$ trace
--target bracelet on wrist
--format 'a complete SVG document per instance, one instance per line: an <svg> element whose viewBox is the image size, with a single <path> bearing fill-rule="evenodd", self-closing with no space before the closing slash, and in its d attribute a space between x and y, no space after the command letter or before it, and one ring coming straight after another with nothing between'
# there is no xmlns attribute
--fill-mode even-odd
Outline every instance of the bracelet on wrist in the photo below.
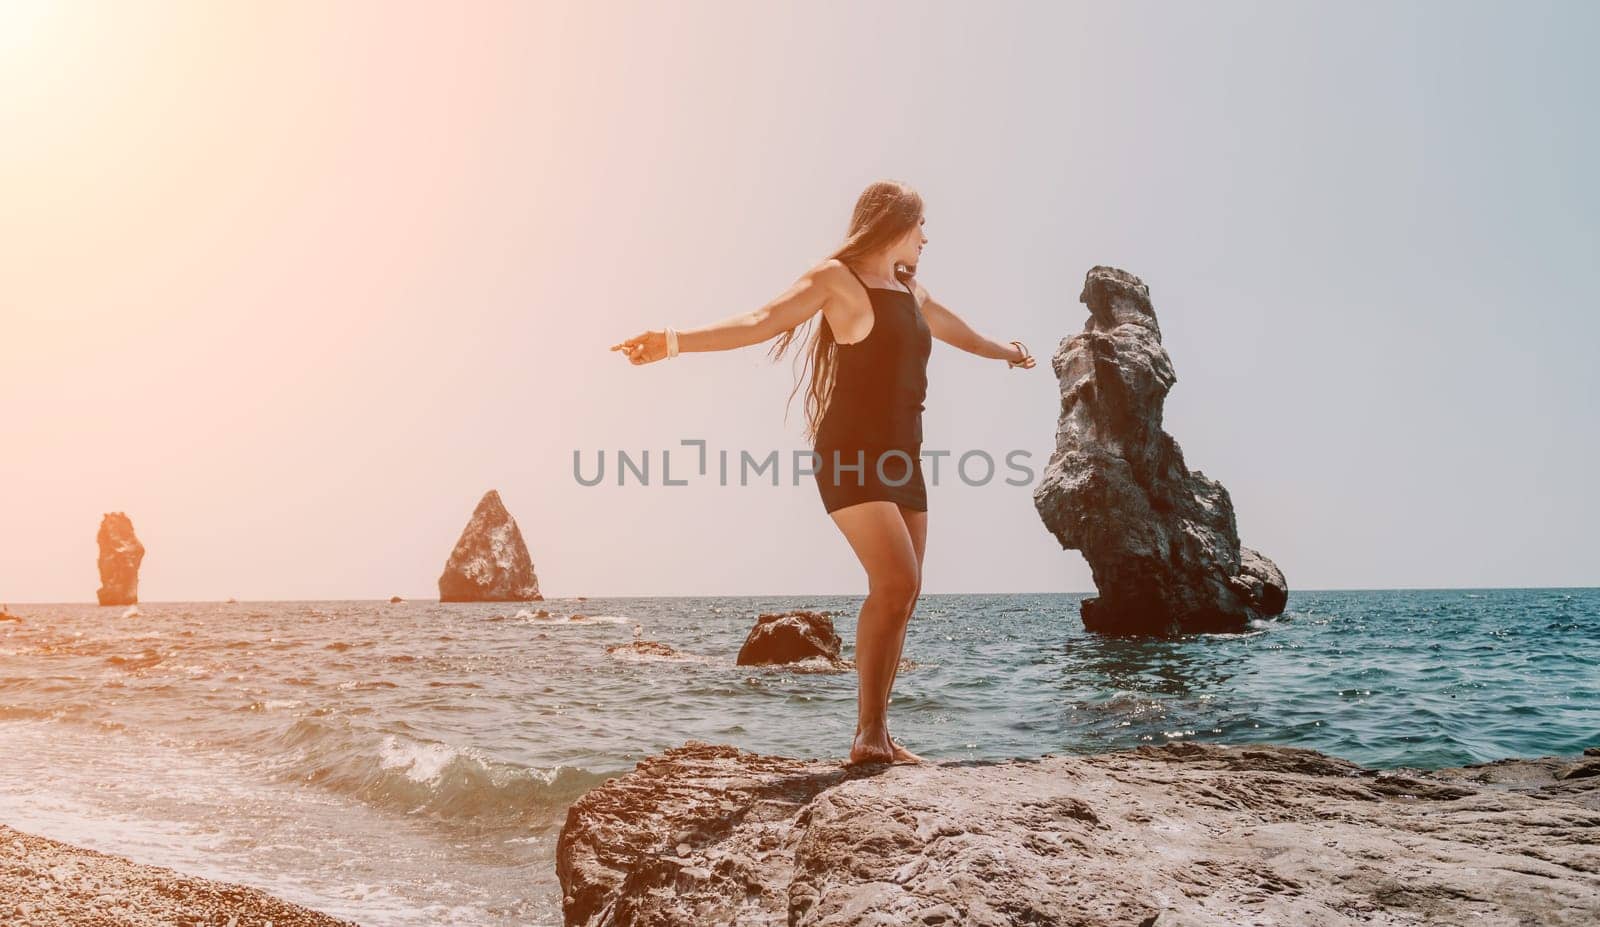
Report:
<svg viewBox="0 0 1600 927"><path fill-rule="evenodd" d="M667 358L677 357L680 353L677 330L670 328L665 328L667 349Z"/></svg>

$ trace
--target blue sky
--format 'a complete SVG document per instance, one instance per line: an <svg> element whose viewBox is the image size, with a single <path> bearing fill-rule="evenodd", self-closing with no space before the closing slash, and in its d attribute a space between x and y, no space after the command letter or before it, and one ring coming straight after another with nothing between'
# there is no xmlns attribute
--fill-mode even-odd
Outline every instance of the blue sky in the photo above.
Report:
<svg viewBox="0 0 1600 927"><path fill-rule="evenodd" d="M812 487L581 487L572 476L572 453L672 448L685 437L752 451L802 447L800 404L783 420L793 370L765 359L765 346L635 368L605 348L645 327L693 327L760 306L841 241L855 195L872 179L900 178L924 194L929 242L918 278L990 338L1027 341L1042 363L1021 372L935 344L925 422L927 446L1049 455L1058 399L1046 358L1085 318L1076 297L1090 265L1118 265L1148 282L1178 376L1165 416L1190 465L1228 486L1243 541L1276 560L1295 589L1600 583L1595 547L1597 209L1594 54L1600 6L1576 3L686 4L476 4L466 11L360 4L229 13L187 3L33 20L10 54L5 115L25 139L0 164L18 207L0 219L10 297L0 304L11 370L0 390L8 449L0 463L0 600L92 600L95 532L102 511L127 510L147 545L144 599L427 596L478 496L496 487L524 530L547 595L864 593L864 576ZM1088 566L1044 531L1025 486L933 486L925 592L1090 590Z"/></svg>

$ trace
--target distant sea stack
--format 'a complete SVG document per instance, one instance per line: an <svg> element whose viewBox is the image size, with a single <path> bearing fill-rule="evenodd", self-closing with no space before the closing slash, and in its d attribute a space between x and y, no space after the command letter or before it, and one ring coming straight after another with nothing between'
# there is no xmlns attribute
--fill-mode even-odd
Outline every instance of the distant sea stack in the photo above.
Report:
<svg viewBox="0 0 1600 927"><path fill-rule="evenodd" d="M1145 283L1116 267L1095 266L1088 273L1080 298L1091 314L1082 331L1062 341L1052 361L1062 395L1054 450L1033 498L1042 521L1064 547L1081 551L1091 568L1099 595L1082 601L1081 614L1086 629L1114 633L1167 634L1245 630L1252 619L1282 613L1288 595L1285 577L1269 559L1239 542L1229 494L1220 483L1186 467L1179 444L1161 428L1165 397L1176 379Z"/></svg>
<svg viewBox="0 0 1600 927"><path fill-rule="evenodd" d="M97 535L98 551L98 566L101 583L96 595L101 606L137 604L138 572L146 550L136 537L130 518L121 512L105 513Z"/></svg>
<svg viewBox="0 0 1600 927"><path fill-rule="evenodd" d="M441 602L518 601L542 600L532 562L520 530L494 489L483 496L458 540L438 581Z"/></svg>

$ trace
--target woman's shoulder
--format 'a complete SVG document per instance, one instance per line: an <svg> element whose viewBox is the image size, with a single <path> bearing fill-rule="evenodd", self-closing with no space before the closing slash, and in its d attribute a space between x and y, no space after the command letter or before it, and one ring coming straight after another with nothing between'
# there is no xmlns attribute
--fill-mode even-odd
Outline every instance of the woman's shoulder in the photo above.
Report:
<svg viewBox="0 0 1600 927"><path fill-rule="evenodd" d="M839 258L831 257L822 260L807 270L806 276L816 283L833 292L838 292L857 287L855 276L849 267Z"/></svg>

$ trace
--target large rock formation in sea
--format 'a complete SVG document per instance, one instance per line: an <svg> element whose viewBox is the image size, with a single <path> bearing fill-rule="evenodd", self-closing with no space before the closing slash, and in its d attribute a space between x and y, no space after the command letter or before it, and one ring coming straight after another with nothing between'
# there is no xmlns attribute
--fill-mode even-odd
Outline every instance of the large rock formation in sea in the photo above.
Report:
<svg viewBox="0 0 1600 927"><path fill-rule="evenodd" d="M837 662L840 658L842 643L828 614L802 609L777 613L760 614L755 625L749 631L736 659L736 665L760 665L783 664L814 658Z"/></svg>
<svg viewBox="0 0 1600 927"><path fill-rule="evenodd" d="M456 544L438 581L441 602L511 601L542 600L532 562L522 535L516 523L503 504L496 490L490 490L481 499Z"/></svg>
<svg viewBox="0 0 1600 927"><path fill-rule="evenodd" d="M1220 927L1225 925L1522 924L1586 926L1600 921L1600 758L1512 760L1445 770L1373 770L1305 748L1178 743L1083 757L1058 756L1026 761L853 767L756 754L690 741L587 793L570 807L556 850L568 927L763 925L794 927L1089 925Z"/></svg>
<svg viewBox="0 0 1600 927"><path fill-rule="evenodd" d="M130 605L138 602L138 571L146 550L135 535L130 518L122 512L104 513L97 535L98 552L98 567L101 585L97 591L99 605Z"/></svg>
<svg viewBox="0 0 1600 927"><path fill-rule="evenodd" d="M1179 444L1162 429L1163 401L1176 380L1145 283L1117 268L1096 266L1088 272L1080 298L1090 315L1081 332L1063 340L1052 360L1062 394L1054 450L1033 498L1042 521L1063 547L1080 550L1091 568L1098 595L1083 600L1080 612L1086 629L1116 633L1157 634L1245 630L1252 619L1281 613L1288 597L1285 577L1267 557L1240 544L1229 494L1220 483L1186 467Z"/></svg>

